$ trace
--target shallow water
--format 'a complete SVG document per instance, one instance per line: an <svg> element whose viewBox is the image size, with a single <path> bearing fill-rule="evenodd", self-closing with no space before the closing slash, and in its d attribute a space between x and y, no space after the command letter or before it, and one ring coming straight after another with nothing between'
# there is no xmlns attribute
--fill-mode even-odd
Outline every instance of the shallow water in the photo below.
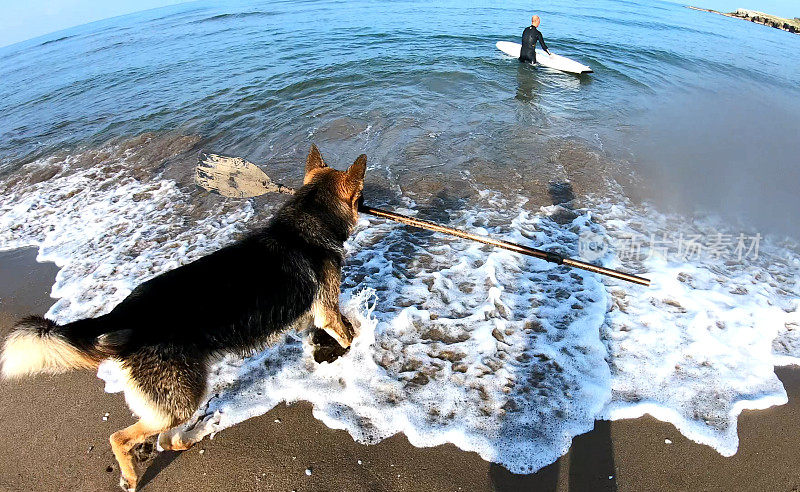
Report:
<svg viewBox="0 0 800 492"><path fill-rule="evenodd" d="M652 278L650 290L365 217L349 243L342 302L361 330L352 351L332 364L315 365L300 334L249 360L228 359L217 366L210 400L198 415L212 432L267 411L280 401L312 400L317 418L368 443L401 431L421 447L450 441L518 472L534 471L566 452L573 436L592 429L595 418L624 418L649 413L675 424L682 433L729 456L737 450L736 419L741 410L785 403L786 394L772 367L799 361L797 202L791 156L798 153L799 37L744 22L692 11L670 3L602 2L579 6L557 2L539 13L549 48L593 67L594 75L578 77L520 65L493 48L497 40L515 40L530 14L525 5L492 7L476 3L324 2L213 5L197 2L102 21L0 49L0 189L0 249L33 246L60 266L50 316L61 322L108 311L142 281L220 247L268 218L280 196L238 201L209 195L194 188L191 177L199 148L244 157L261 164L278 181L298 186L305 152L315 141L328 162L342 168L364 151L369 155L366 201L425 218L596 261Z"/></svg>

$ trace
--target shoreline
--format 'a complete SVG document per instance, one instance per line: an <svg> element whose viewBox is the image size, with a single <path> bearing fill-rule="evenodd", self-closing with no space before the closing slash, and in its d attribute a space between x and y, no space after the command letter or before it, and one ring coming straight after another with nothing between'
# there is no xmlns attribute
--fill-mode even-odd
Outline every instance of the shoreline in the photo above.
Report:
<svg viewBox="0 0 800 492"><path fill-rule="evenodd" d="M414 448L403 435L395 435L373 446L356 443L345 431L329 429L313 417L310 403L281 404L266 414L247 420L182 453L163 453L154 458L143 478L141 491L172 490L176 484L197 490L304 490L373 490L398 491L424 490L505 491L528 490L641 490L645 488L668 490L789 490L800 485L800 457L793 451L800 436L800 368L777 368L789 395L789 404L764 410L743 412L739 419L740 448L738 454L726 459L710 448L685 439L673 426L648 416L632 420L596 421L593 431L576 437L569 452L554 463L531 475L515 475L451 444L429 448ZM83 371L0 383L0 450L5 462L0 472L0 490L112 490L116 485L118 472L107 441L109 434L134 422L120 395L103 393L103 384L92 371ZM14 319L25 314L44 313L53 301L48 295L57 267L35 262L35 248L0 252L0 331L4 336Z"/></svg>
<svg viewBox="0 0 800 492"><path fill-rule="evenodd" d="M747 20L754 23L763 25L796 34L800 34L800 18L789 19L776 16L757 11L745 9L738 9L734 12L726 13L711 9L707 9L688 5L684 7L694 10L713 13L729 17Z"/></svg>

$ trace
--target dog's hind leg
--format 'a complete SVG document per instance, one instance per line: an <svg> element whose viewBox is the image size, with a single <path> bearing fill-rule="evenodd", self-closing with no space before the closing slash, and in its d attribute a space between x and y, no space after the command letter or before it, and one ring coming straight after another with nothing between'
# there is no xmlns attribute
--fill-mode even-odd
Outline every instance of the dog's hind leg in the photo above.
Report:
<svg viewBox="0 0 800 492"><path fill-rule="evenodd" d="M120 485L124 490L131 492L136 490L138 479L131 450L149 437L165 431L188 420L195 411L205 388L205 361L192 352L185 350L178 350L157 346L144 349L128 357L123 368L126 373L125 399L129 407L140 419L137 423L112 435L110 439L113 452L119 464L121 473Z"/></svg>
<svg viewBox="0 0 800 492"><path fill-rule="evenodd" d="M137 445L144 442L147 438L165 430L165 426L143 421L143 419L130 426L111 435L110 440L112 450L119 465L121 474L120 483L120 487L127 492L134 492L137 486L138 478L134 463L134 458L130 451Z"/></svg>

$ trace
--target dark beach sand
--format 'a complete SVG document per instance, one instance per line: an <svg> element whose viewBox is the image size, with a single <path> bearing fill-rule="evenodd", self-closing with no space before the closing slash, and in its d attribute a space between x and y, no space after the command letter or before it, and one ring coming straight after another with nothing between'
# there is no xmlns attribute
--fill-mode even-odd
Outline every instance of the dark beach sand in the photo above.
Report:
<svg viewBox="0 0 800 492"><path fill-rule="evenodd" d="M571 451L557 462L532 475L514 475L452 445L416 449L400 434L373 446L358 445L345 431L330 430L312 417L310 404L281 405L265 415L246 421L182 453L164 453L156 457L145 474L140 491L194 490L205 491L479 491L544 490L574 491L715 490L800 491L800 369L778 369L778 374L788 389L790 404L766 410L745 412L739 419L740 450L734 457L724 458L708 447L686 440L672 426L650 418L596 423L594 431L575 438ZM15 490L67 490L74 491L117 490L118 471L107 441L111 433L134 422L120 394L104 394L102 382L90 371L0 383L0 492ZM35 249L0 252L0 332L5 336L13 319L23 314L44 313L52 302L48 295L57 270L54 265L35 263Z"/></svg>

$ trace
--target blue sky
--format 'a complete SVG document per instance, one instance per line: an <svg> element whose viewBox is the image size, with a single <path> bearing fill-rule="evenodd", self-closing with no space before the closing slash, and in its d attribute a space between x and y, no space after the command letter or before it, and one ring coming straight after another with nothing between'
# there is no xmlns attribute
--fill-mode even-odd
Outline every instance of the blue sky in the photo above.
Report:
<svg viewBox="0 0 800 492"><path fill-rule="evenodd" d="M0 46L4 46L75 26L107 18L178 3L182 3L187 0L0 0ZM748 8L786 17L800 16L800 0L686 0L678 3L684 3L724 11L731 11L741 7Z"/></svg>

